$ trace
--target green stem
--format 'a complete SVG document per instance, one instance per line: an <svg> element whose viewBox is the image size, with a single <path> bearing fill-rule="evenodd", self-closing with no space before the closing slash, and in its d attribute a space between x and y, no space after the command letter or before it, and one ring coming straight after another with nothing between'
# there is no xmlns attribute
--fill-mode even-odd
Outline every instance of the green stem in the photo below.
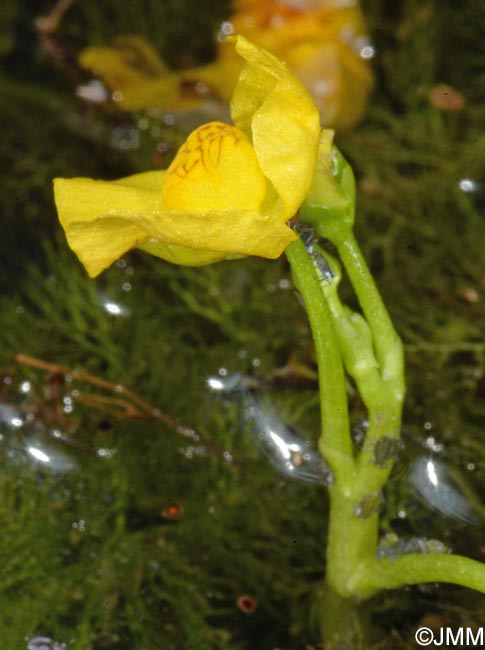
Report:
<svg viewBox="0 0 485 650"><path fill-rule="evenodd" d="M371 512L368 516L362 517L358 516L357 510L359 503L358 495L354 493L349 494L337 484L330 487L330 514L328 532L325 584L344 598L351 598L362 595L359 590L363 586L354 584L354 575L362 564L366 565L376 555L378 540L378 518L377 511ZM365 581L363 576L363 585L365 588Z"/></svg>
<svg viewBox="0 0 485 650"><path fill-rule="evenodd" d="M392 440L397 446L400 435L401 419L401 408L399 404L395 405L391 403L387 407L380 410L370 409L369 414L369 426L363 447L356 461L356 475L353 487L356 493L364 495L379 492L385 484L391 471L394 461L396 447L392 449ZM379 441L387 437L391 449L389 457L379 460L377 452Z"/></svg>
<svg viewBox="0 0 485 650"><path fill-rule="evenodd" d="M396 332L358 245L351 231L346 230L343 238L335 238L334 242L348 274L373 335L373 339L376 355L382 378L392 386L393 393L398 401L402 402L405 392L403 354L402 344Z"/></svg>
<svg viewBox="0 0 485 650"><path fill-rule="evenodd" d="M371 560L362 564L354 575L352 588L363 596L371 596L379 590L397 588L405 585L435 582L442 582L460 585L485 593L485 564L460 555L431 553L426 555L414 554L402 555L396 558L380 558Z"/></svg>
<svg viewBox="0 0 485 650"><path fill-rule="evenodd" d="M316 252L325 257L330 264L334 277L331 282L322 283L322 290L327 300L334 323L345 369L352 378L368 410L369 427L363 448L356 460L356 475L353 481L352 490L357 502L379 492L387 479L392 466L394 445L392 439L399 439L401 420L401 401L397 399L392 389L392 383L384 380L380 373L373 343L374 336L369 324L360 314L353 312L341 303L338 293L338 286L341 274L338 262L315 245ZM380 439L385 438L390 439L384 447L384 456L382 452L377 459L375 452ZM374 285L372 299L381 301ZM390 450L386 459L386 446Z"/></svg>
<svg viewBox="0 0 485 650"><path fill-rule="evenodd" d="M306 307L314 341L318 366L322 432L319 441L320 450L332 469L337 485L347 485L351 479L353 471L353 454L349 422L344 371L337 337L327 302L322 292L319 278L312 260L300 239L287 246L286 254L292 269L293 280L302 297Z"/></svg>

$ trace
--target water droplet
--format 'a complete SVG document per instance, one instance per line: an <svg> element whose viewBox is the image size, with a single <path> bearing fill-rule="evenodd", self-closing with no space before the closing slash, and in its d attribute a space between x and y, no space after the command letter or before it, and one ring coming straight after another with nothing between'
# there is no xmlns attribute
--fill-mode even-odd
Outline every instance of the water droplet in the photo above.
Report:
<svg viewBox="0 0 485 650"><path fill-rule="evenodd" d="M130 316L131 310L119 303L113 300L102 297L100 297L100 301L105 311L109 314L115 316Z"/></svg>
<svg viewBox="0 0 485 650"><path fill-rule="evenodd" d="M125 151L128 150L134 150L138 148L140 143L140 135L138 129L130 125L123 125L114 128L111 133L110 140L110 144L113 148Z"/></svg>
<svg viewBox="0 0 485 650"><path fill-rule="evenodd" d="M51 459L46 453L36 447L32 446L28 446L30 447L27 447L27 452L34 458L39 461L43 463L48 463L52 460Z"/></svg>
<svg viewBox="0 0 485 650"><path fill-rule="evenodd" d="M57 474L62 474L71 471L77 467L77 463L71 456L60 449L55 445L37 437L30 436L24 440L23 449L30 459L36 463L36 468L51 472ZM65 434L56 430L50 433L57 439L62 440Z"/></svg>
<svg viewBox="0 0 485 650"><path fill-rule="evenodd" d="M226 371L226 374L221 376L211 376L207 378L206 383L210 389L223 393L229 393L243 389L243 376L239 373L235 373L227 374L227 369L222 369Z"/></svg>
<svg viewBox="0 0 485 650"><path fill-rule="evenodd" d="M225 21L221 23L217 37L218 41L221 42L225 40L226 36L230 35L234 33L234 28L233 24L229 21Z"/></svg>
<svg viewBox="0 0 485 650"><path fill-rule="evenodd" d="M31 389L31 382L27 381L23 381L20 385L20 392L24 393L24 394L28 393Z"/></svg>
<svg viewBox="0 0 485 650"><path fill-rule="evenodd" d="M476 192L479 188L479 184L473 180L469 178L462 178L458 183L459 189L464 192L467 193L471 193Z"/></svg>
<svg viewBox="0 0 485 650"><path fill-rule="evenodd" d="M209 95L209 89L207 85L205 83L201 82L197 82L195 86L195 90L197 94L203 97Z"/></svg>
<svg viewBox="0 0 485 650"><path fill-rule="evenodd" d="M467 493L463 493L459 486L465 479L461 475L456 483L453 479L453 473L457 472L456 468L451 469L438 459L428 456L418 456L411 465L409 473L409 481L421 497L430 507L451 518L463 523L479 525L484 516L478 512L467 496L468 492L472 495L471 488L467 485Z"/></svg>
<svg viewBox="0 0 485 650"><path fill-rule="evenodd" d="M107 89L101 81L96 79L93 79L86 83L76 87L75 91L75 95L86 101L95 104L100 104L107 101L109 98L109 93Z"/></svg>
<svg viewBox="0 0 485 650"><path fill-rule="evenodd" d="M441 453L443 450L443 444L437 442L435 438L432 436L428 436L425 440L424 442L425 446L433 452L436 453Z"/></svg>
<svg viewBox="0 0 485 650"><path fill-rule="evenodd" d="M243 398L243 417L251 432L258 448L263 452L274 467L279 471L291 478L302 482L329 485L332 479L331 473L322 456L297 435L291 428L286 425L268 404L258 399L247 391L242 394Z"/></svg>
<svg viewBox="0 0 485 650"><path fill-rule="evenodd" d="M403 554L416 553L422 554L445 553L451 552L451 549L445 544L439 540L431 538L419 537L411 537L407 539L403 539L394 533L387 533L379 542L377 553L377 557L384 557L393 558Z"/></svg>
<svg viewBox="0 0 485 650"><path fill-rule="evenodd" d="M106 459L112 459L115 455L117 450L114 448L111 449L107 448L98 448L96 454L97 452L98 457Z"/></svg>
<svg viewBox="0 0 485 650"><path fill-rule="evenodd" d="M64 643L59 643L47 637L41 637L37 636L37 637L32 638L28 641L27 650L65 650L66 646Z"/></svg>
<svg viewBox="0 0 485 650"><path fill-rule="evenodd" d="M364 59L365 60L371 59L375 57L376 51L374 46L369 44L361 48L359 52L360 57Z"/></svg>
<svg viewBox="0 0 485 650"><path fill-rule="evenodd" d="M76 521L71 524L72 528L81 531L79 532L84 532L85 530L85 520L83 519L78 520L80 521Z"/></svg>

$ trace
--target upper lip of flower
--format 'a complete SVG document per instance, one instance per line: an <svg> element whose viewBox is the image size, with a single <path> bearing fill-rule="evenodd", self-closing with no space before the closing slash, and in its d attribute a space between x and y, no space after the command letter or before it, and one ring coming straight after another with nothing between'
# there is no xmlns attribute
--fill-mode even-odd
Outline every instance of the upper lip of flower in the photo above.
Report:
<svg viewBox="0 0 485 650"><path fill-rule="evenodd" d="M231 112L236 127L214 123L201 127L192 134L168 171L149 172L110 182L81 179L55 179L55 197L60 219L70 245L86 267L90 276L95 276L129 249L150 240L150 251L175 262L173 251L184 247L184 263L206 263L207 253L214 252L209 261L237 254L276 258L297 235L285 224L298 210L311 184L315 170L320 129L318 111L307 91L277 58L239 36L234 39L237 51L246 61L231 103ZM211 163L201 175L186 165L182 176L177 165L190 148L191 139L198 138L201 159L207 154ZM203 129L217 138L213 141L199 137ZM186 183L183 193L175 188L174 179ZM196 198L195 203L187 201L192 190ZM152 239L157 239L159 250L155 250ZM166 246L173 247L169 257L166 253ZM186 155L182 164L189 162Z"/></svg>

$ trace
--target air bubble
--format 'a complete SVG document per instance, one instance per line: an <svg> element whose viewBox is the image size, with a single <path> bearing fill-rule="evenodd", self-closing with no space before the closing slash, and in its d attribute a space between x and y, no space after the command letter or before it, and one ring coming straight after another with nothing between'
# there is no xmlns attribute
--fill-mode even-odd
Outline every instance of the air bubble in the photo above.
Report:
<svg viewBox="0 0 485 650"><path fill-rule="evenodd" d="M251 435L255 445L268 459L277 470L289 477L298 481L323 485L329 485L332 481L331 472L322 456L313 448L309 442L299 437L296 432L283 422L271 405L253 395L248 389L249 379L238 373L228 374L223 380L219 377L209 377L207 383L210 388L218 392L233 396L235 400L239 400L242 409L241 414L244 425Z"/></svg>
<svg viewBox="0 0 485 650"><path fill-rule="evenodd" d="M479 185L473 180L469 178L464 178L459 181L458 185L460 190L466 193L470 193L475 192L479 189Z"/></svg>
<svg viewBox="0 0 485 650"><path fill-rule="evenodd" d="M233 24L229 21L223 21L220 27L219 34L219 38L223 40L226 36L231 35L234 33L234 28Z"/></svg>
<svg viewBox="0 0 485 650"><path fill-rule="evenodd" d="M98 457L108 459L110 459L114 457L116 453L116 449L102 448L98 448L96 454L97 452Z"/></svg>
<svg viewBox="0 0 485 650"><path fill-rule="evenodd" d="M371 45L367 45L361 48L359 54L362 59L367 60L374 58L376 53L375 47Z"/></svg>
<svg viewBox="0 0 485 650"><path fill-rule="evenodd" d="M409 474L409 481L416 491L429 506L444 515L463 523L479 525L484 517L475 510L467 495L472 490L467 486L465 494L460 487L465 477L458 477L456 483L452 477L455 468L450 470L444 463L435 458L428 456L420 456L412 462Z"/></svg>
<svg viewBox="0 0 485 650"><path fill-rule="evenodd" d="M28 641L27 650L65 650L66 644L57 642L47 637L41 637L37 636L32 638Z"/></svg>

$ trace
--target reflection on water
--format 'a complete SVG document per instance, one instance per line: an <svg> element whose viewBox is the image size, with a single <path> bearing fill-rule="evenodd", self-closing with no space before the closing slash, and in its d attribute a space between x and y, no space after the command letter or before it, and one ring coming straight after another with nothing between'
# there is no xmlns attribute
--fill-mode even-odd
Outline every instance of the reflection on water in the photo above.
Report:
<svg viewBox="0 0 485 650"><path fill-rule="evenodd" d="M411 484L429 506L446 516L466 524L481 525L485 524L483 514L479 509L477 496L473 495L470 487L465 483L463 478L444 463L433 456L422 455L413 460L409 473L409 480ZM473 501L478 505L474 506Z"/></svg>
<svg viewBox="0 0 485 650"><path fill-rule="evenodd" d="M64 650L67 646L63 643L59 643L47 637L35 637L30 639L27 646L27 650Z"/></svg>
<svg viewBox="0 0 485 650"><path fill-rule="evenodd" d="M247 385L247 378L238 373L231 373L207 378L207 384L210 389L231 396L241 404L241 417L245 428L250 431L252 439L257 447L268 459L275 469L289 477L298 481L328 486L332 481L331 471L322 457L312 446L310 442L300 438L294 430L284 422L273 406L266 400L259 398L250 391Z"/></svg>
<svg viewBox="0 0 485 650"><path fill-rule="evenodd" d="M66 450L59 448L59 443L69 445L72 439L59 429L48 429L41 420L35 417L33 413L25 411L18 406L4 402L0 402L0 448L3 452L5 458L11 462L30 462L38 469L42 469L56 473L62 473L70 471L78 466L76 461ZM77 441L72 442L77 445Z"/></svg>

